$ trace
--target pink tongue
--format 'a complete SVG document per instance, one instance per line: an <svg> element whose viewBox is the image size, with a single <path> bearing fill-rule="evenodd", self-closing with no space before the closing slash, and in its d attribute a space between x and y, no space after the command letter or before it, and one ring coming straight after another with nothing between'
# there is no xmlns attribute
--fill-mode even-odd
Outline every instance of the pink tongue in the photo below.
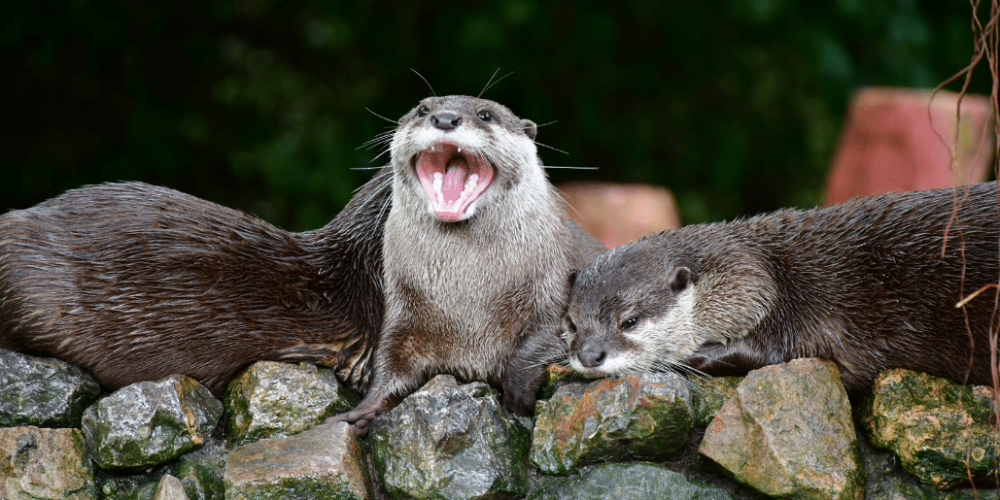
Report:
<svg viewBox="0 0 1000 500"><path fill-rule="evenodd" d="M468 168L458 165L449 165L444 176L442 187L442 193L445 201L450 203L459 199L464 188L468 173Z"/></svg>

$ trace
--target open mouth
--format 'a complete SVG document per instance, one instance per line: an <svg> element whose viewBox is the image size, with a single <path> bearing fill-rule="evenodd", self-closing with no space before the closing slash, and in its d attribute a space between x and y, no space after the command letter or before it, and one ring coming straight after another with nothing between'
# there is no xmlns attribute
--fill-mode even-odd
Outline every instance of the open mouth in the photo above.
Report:
<svg viewBox="0 0 1000 500"><path fill-rule="evenodd" d="M415 160L415 169L424 192L436 217L447 222L461 221L471 215L466 213L470 207L489 186L494 175L494 168L481 156L468 154L455 145L444 142L437 142L427 149L418 154Z"/></svg>

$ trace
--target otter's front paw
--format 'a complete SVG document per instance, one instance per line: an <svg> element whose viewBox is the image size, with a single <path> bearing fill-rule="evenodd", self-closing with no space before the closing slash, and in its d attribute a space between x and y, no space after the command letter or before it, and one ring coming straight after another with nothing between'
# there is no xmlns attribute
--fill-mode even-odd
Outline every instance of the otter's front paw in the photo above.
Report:
<svg viewBox="0 0 1000 500"><path fill-rule="evenodd" d="M324 423L346 422L352 426L352 432L359 437L367 435L372 422L379 415L394 408L403 397L399 395L387 394L381 390L373 389L366 396L355 408L347 412L328 418Z"/></svg>
<svg viewBox="0 0 1000 500"><path fill-rule="evenodd" d="M757 369L769 364L767 357L753 350L748 344L737 341L732 341L725 345L719 344L707 344L700 346L690 355L681 362L697 371L710 376L726 376L743 375L752 370Z"/></svg>
<svg viewBox="0 0 1000 500"><path fill-rule="evenodd" d="M340 422L347 422L351 427L351 432L358 438L366 436L371 427L371 423L379 413L376 408L363 408L359 406L353 410L330 417L325 420L324 425Z"/></svg>

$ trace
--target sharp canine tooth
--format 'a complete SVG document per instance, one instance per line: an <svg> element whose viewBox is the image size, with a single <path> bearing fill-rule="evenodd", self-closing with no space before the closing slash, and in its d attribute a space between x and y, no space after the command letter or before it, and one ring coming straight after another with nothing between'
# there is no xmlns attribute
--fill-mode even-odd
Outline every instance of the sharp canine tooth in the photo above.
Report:
<svg viewBox="0 0 1000 500"><path fill-rule="evenodd" d="M461 147L458 147L457 150L458 153L461 153L462 149L461 151Z"/></svg>

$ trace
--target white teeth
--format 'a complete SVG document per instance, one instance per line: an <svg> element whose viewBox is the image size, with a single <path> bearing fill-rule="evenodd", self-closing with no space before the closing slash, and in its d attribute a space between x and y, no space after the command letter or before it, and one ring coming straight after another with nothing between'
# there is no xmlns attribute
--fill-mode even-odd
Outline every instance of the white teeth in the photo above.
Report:
<svg viewBox="0 0 1000 500"><path fill-rule="evenodd" d="M458 153L460 154L462 152L461 147L458 147L457 150Z"/></svg>
<svg viewBox="0 0 1000 500"><path fill-rule="evenodd" d="M471 194L478 184L479 178L478 174L471 174L467 179L459 198L453 202L446 202L442 191L443 183L443 174L439 172L434 172L433 177L432 188L437 199L432 201L436 210L442 210L447 208L461 206Z"/></svg>
<svg viewBox="0 0 1000 500"><path fill-rule="evenodd" d="M463 191L460 197L460 200L465 198L475 187L478 183L479 178L477 174L471 174L468 178L463 189Z"/></svg>
<svg viewBox="0 0 1000 500"><path fill-rule="evenodd" d="M442 188L443 184L443 174L439 172L435 172L433 175L433 183L432 187L437 197L436 201L438 205L443 205L444 203Z"/></svg>

